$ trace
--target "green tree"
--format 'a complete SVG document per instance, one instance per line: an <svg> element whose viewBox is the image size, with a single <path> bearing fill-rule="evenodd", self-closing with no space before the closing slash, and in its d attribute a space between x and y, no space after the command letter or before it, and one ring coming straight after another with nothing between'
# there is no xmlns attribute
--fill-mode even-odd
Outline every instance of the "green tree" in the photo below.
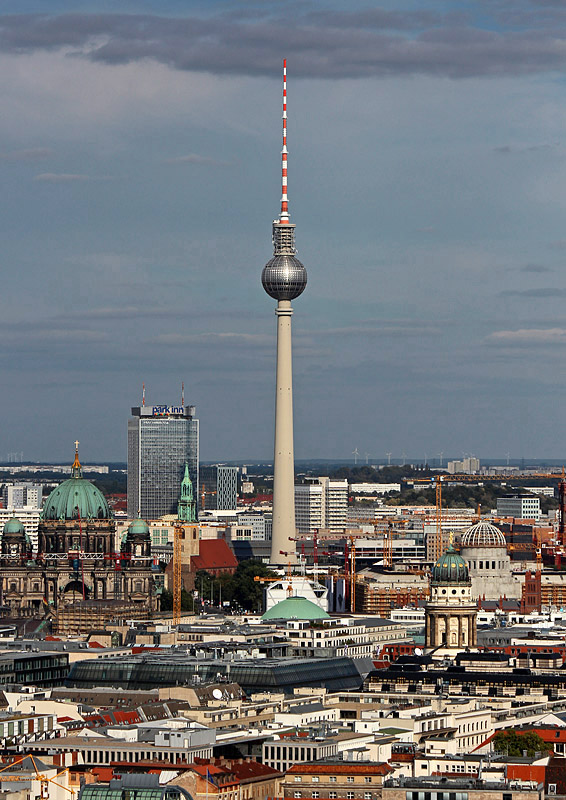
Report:
<svg viewBox="0 0 566 800"><path fill-rule="evenodd" d="M161 611L171 611L173 608L173 596L172 592L164 588L161 595L161 599L160 606Z"/></svg>
<svg viewBox="0 0 566 800"><path fill-rule="evenodd" d="M528 757L533 757L536 752L546 753L553 750L551 745L543 740L539 735L532 731L518 732L514 729L507 729L498 732L493 739L493 745L495 750L506 754L512 757L522 757L525 750Z"/></svg>
<svg viewBox="0 0 566 800"><path fill-rule="evenodd" d="M261 561L250 559L239 563L235 573L232 577L233 591L233 600L237 602L243 609L250 611L254 611L261 607L263 595L263 583L254 581L255 576L262 577L267 577L276 579L278 576L266 567Z"/></svg>

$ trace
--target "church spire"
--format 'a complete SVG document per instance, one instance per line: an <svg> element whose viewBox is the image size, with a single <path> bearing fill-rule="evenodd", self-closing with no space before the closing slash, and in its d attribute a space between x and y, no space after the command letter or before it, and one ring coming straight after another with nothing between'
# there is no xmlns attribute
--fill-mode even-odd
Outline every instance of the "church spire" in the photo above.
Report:
<svg viewBox="0 0 566 800"><path fill-rule="evenodd" d="M192 523L196 522L196 511L193 493L193 487L189 472L189 468L187 463L185 463L185 470L183 479L181 483L181 492L178 507L178 519L182 521Z"/></svg>
<svg viewBox="0 0 566 800"><path fill-rule="evenodd" d="M78 449L79 445L79 441L77 439L75 442L75 458L71 470L72 477L78 478L82 478L82 468L79 460Z"/></svg>

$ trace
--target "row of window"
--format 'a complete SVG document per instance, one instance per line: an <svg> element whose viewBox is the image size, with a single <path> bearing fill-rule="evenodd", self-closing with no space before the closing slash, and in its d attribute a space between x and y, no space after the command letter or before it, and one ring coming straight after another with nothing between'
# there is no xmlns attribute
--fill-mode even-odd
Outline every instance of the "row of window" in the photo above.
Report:
<svg viewBox="0 0 566 800"><path fill-rule="evenodd" d="M372 776L365 776L363 781L367 784L372 784ZM354 783L355 781L354 776L346 776L346 783ZM311 782L316 783L320 782L320 776L311 776ZM333 783L337 782L337 776L329 776L328 779L329 782ZM302 776L298 775L294 775L294 782L302 782Z"/></svg>
<svg viewBox="0 0 566 800"><path fill-rule="evenodd" d="M298 798L307 797L312 798L315 800L320 797L320 793L317 791L313 791L307 794L300 791L295 791L293 797ZM347 800L354 800L356 794L352 791L347 791L346 796ZM330 791L328 794L328 798L331 800L336 800L338 793L334 791ZM363 796L365 800L373 800L373 796L371 792L365 792Z"/></svg>

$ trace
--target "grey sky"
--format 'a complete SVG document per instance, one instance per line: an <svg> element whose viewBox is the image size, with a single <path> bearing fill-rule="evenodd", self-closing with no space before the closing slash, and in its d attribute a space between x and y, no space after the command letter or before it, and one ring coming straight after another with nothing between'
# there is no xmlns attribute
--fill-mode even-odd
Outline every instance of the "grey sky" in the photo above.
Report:
<svg viewBox="0 0 566 800"><path fill-rule="evenodd" d="M294 304L296 457L347 457L355 447L381 459L388 451L420 458L439 452L562 458L564 442L557 412L565 387L565 246L566 11L552 2L451 2L358 4L345 11L342 3L281 3L54 2L47 16L39 2L6 3L0 19L0 156L3 312L0 321L4 424L0 438L0 456L23 449L25 458L67 458L77 437L85 460L124 460L128 409L139 402L143 380L149 402L177 402L184 379L187 400L198 405L203 459L269 458L272 447L275 327L274 304L261 289L260 270L271 254L270 229L280 196L281 61L287 56L289 80L289 198L300 257L309 271L308 289Z"/></svg>

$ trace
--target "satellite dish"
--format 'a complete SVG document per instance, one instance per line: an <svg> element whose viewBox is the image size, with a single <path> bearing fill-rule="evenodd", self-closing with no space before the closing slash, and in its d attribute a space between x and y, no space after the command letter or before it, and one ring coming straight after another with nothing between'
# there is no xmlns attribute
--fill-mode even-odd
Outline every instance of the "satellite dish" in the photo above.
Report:
<svg viewBox="0 0 566 800"><path fill-rule="evenodd" d="M213 697L217 700L221 700L223 696L221 690L217 688L215 688L212 693Z"/></svg>
<svg viewBox="0 0 566 800"><path fill-rule="evenodd" d="M415 655L420 656L424 655L423 654L423 652L422 648L418 647L414 650Z"/></svg>

